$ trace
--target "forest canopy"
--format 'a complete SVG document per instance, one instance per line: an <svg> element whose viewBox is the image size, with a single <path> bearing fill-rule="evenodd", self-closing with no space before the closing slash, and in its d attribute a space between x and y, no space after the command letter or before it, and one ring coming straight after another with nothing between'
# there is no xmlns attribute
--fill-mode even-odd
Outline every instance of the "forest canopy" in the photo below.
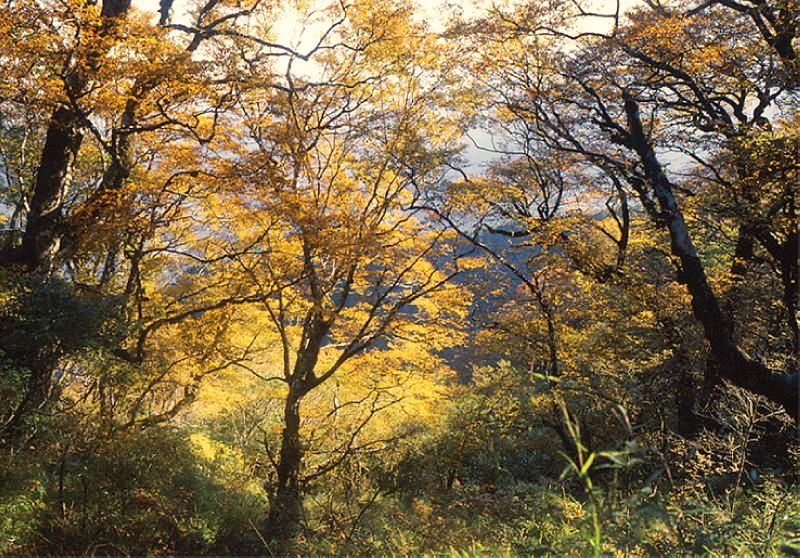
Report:
<svg viewBox="0 0 800 558"><path fill-rule="evenodd" d="M800 4L795 0L511 1L455 6L418 0L160 0L0 0L0 554L19 555L742 555L800 555L798 259L798 171L800 167Z"/></svg>

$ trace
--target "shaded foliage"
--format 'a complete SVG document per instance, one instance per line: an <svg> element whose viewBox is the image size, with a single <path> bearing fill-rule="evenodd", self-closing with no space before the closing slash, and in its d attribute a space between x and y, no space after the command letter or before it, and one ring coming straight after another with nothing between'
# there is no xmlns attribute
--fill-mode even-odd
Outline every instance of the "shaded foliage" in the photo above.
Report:
<svg viewBox="0 0 800 558"><path fill-rule="evenodd" d="M129 0L0 2L0 455L0 554L53 555L744 555L771 556L800 554L798 414L798 74L795 0L656 1L604 13L581 2L509 2L452 15L441 33L423 19L424 6L409 0L290 2L251 0L160 1L158 13L140 13ZM297 32L290 42L283 27L293 22Z"/></svg>

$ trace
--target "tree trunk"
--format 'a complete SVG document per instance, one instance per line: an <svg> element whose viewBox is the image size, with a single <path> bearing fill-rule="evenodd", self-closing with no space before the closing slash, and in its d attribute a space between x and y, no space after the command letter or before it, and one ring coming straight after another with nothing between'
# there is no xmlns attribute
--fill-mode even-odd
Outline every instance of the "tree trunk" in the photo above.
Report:
<svg viewBox="0 0 800 558"><path fill-rule="evenodd" d="M19 263L29 270L41 270L49 273L54 258L60 247L60 231L63 202L66 196L70 167L80 147L82 140L79 117L71 108L60 107L54 111L49 123L30 208L20 250L13 256L13 263Z"/></svg>
<svg viewBox="0 0 800 558"><path fill-rule="evenodd" d="M270 509L268 519L268 531L278 539L287 539L294 535L298 530L303 513L303 500L299 483L303 457L303 450L300 435L300 409L301 391L294 385L290 385L290 390L285 403L284 414L284 423L277 472L277 487L270 503Z"/></svg>
<svg viewBox="0 0 800 558"><path fill-rule="evenodd" d="M30 417L45 406L51 397L52 376L58 361L59 354L42 354L32 355L16 364L27 367L29 373L23 397L13 410L4 424L0 425L0 445L12 448L18 448L30 434L28 424Z"/></svg>
<svg viewBox="0 0 800 558"><path fill-rule="evenodd" d="M287 542L298 532L303 516L303 496L301 488L301 474L303 463L304 451L300 434L300 403L304 396L321 382L314 374L323 340L333 322L322 319L318 313L314 312L305 326L301 342L301 347L292 372L288 378L289 391L286 397L284 410L282 439L277 466L277 486L270 502L267 531L278 542Z"/></svg>
<svg viewBox="0 0 800 558"><path fill-rule="evenodd" d="M63 203L67 194L70 168L81 146L83 119L87 117L73 106L64 104L55 109L48 124L45 143L37 171L32 198L21 245L18 249L9 251L0 258L0 265L20 264L27 270L49 273L55 265L55 259L60 249L63 233ZM105 51L95 48L88 56L88 72L73 71L65 77L65 86L71 98L79 98L84 95L90 83L90 75ZM130 6L130 0L104 0L101 13L103 18L101 34L107 33L113 25L114 20L125 16Z"/></svg>
<svg viewBox="0 0 800 558"><path fill-rule="evenodd" d="M624 105L629 127L629 147L635 150L645 171L646 178L657 199L663 221L670 234L672 253L680 260L681 266L679 277L689 290L694 316L702 325L712 353L719 360L721 376L738 386L765 397L781 405L794 420L798 423L798 378L799 374L785 375L770 370L762 364L747 357L734 341L732 325L721 310L719 302L708 281L704 268L692 240L681 210L673 193L671 185L644 131L637 101L625 90L624 95Z"/></svg>
<svg viewBox="0 0 800 558"><path fill-rule="evenodd" d="M690 437L696 433L699 425L698 417L695 412L696 394L696 386L689 367L690 363L684 347L679 347L672 366L677 369L678 375L678 379L676 387L676 397L677 431L681 436Z"/></svg>

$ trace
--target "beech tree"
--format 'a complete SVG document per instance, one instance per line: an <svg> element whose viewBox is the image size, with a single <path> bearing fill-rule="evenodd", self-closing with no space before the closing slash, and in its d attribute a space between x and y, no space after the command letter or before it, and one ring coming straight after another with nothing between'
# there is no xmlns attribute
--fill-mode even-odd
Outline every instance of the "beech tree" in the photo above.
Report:
<svg viewBox="0 0 800 558"><path fill-rule="evenodd" d="M735 261L740 265L756 244L774 263L773 269L783 287L782 310L791 347L796 346L796 261L797 232L792 171L776 169L781 178L774 183L742 158L736 162L722 155L769 134L777 144L792 140L794 125L774 114L796 99L796 93L772 46L732 12L708 4L689 13L658 5L627 13L624 22L619 13L604 15L613 22L608 34L571 30L570 21L591 16L586 12L551 11L546 7L522 6L516 11L497 10L490 18L467 27L477 46L476 55L489 70L482 88L497 101L499 119L519 131L521 155L534 160L534 165L553 167L535 155L545 149L578 158L614 185L620 202L630 194L655 224L668 234L678 282L687 286L694 316L701 325L720 376L782 405L791 416L797 418L797 375L791 348L785 354L784 369L773 369L743 351L740 339L747 334L735 331L733 319L710 280L706 262L696 246L691 222L684 207L695 193L712 187L722 192L737 192L738 210L731 210L739 227ZM670 172L663 162L666 152L672 152L683 169ZM692 205L692 213L719 210L715 205L704 208ZM625 234L613 238L623 254ZM769 181L770 187L752 188L758 180ZM622 224L616 209L609 208L617 223ZM563 44L572 44L570 53L560 50Z"/></svg>
<svg viewBox="0 0 800 558"><path fill-rule="evenodd" d="M262 2L230 5L214 1L198 6L191 26L154 25L149 16L131 10L128 2L53 4L46 1L16 12L11 4L3 8L9 31L2 36L6 49L2 102L5 126L23 131L17 143L8 145L5 200L13 209L4 245L3 268L9 291L34 289L40 298L56 284L60 296L105 312L94 319L81 319L74 330L36 330L21 344L14 341L20 332L19 314L25 315L23 298L13 296L3 313L4 353L14 367L28 369L28 383L3 428L10 435L33 410L42 408L52 399L53 373L63 358L98 340L125 365L151 373L150 365L167 366L154 338L177 323L259 299L260 295L244 292L222 268L221 250L240 251L247 247L210 244L205 224L191 221L192 207L208 193L202 148L214 140L221 115L233 105L239 81L230 67L225 66L211 42L220 40L223 32L235 35L243 17L251 14ZM194 399L201 370L187 382L170 382L162 370L142 384L145 394L131 396L131 415L120 423L140 425L141 399L160 386L169 385L185 395L143 424L167 420ZM73 310L58 309L58 296L50 304L67 329ZM202 277L191 267L204 259L218 263L213 270L208 261ZM96 377L99 393L120 401ZM49 122L38 122L35 113L53 111ZM202 369L214 371L223 365L217 360ZM164 290L164 279L180 287ZM114 321L114 335L102 332ZM197 52L204 41L207 49Z"/></svg>
<svg viewBox="0 0 800 558"><path fill-rule="evenodd" d="M588 546L597 554L792 552L795 545L798 394L798 49L796 0L648 0L638 3L512 1L466 10L408 0L212 0L137 2L130 0L0 0L0 553L73 555L106 553L199 555L432 553L573 554ZM455 21L443 31L437 20L452 13Z"/></svg>
<svg viewBox="0 0 800 558"><path fill-rule="evenodd" d="M304 475L305 445L301 428L303 401L353 359L380 343L389 347L404 340L434 341L437 321L443 324L458 307L443 289L458 270L459 253L446 230L436 229L413 205L423 191L442 180L446 162L457 151L459 134L448 113L448 68L435 38L414 22L412 6L405 3L355 3L350 5L332 4L323 11L321 38L308 52L290 55L283 76L274 76L259 84L265 72L257 57L249 69L255 84L242 96L238 105L244 136L230 131L229 141L239 143L236 152L218 154L237 178L227 186L225 212L236 208L237 224L229 234L249 239L259 257L234 259L260 292L268 292L271 285L288 285L262 300L265 329L278 340L280 365L263 375L285 384L280 447L275 453L276 481L271 496L267 530L285 537L300 526L305 483L320 472ZM263 42L258 36L251 36L255 46Z"/></svg>

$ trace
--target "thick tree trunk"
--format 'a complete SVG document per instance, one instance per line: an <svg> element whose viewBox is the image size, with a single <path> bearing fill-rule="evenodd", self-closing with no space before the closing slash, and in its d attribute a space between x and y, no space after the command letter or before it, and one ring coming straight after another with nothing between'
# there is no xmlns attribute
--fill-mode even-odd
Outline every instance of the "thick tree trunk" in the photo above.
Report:
<svg viewBox="0 0 800 558"><path fill-rule="evenodd" d="M63 235L63 203L67 194L70 167L80 149L82 138L81 128L85 117L74 106L64 104L55 109L49 121L45 142L38 169L26 225L20 247L5 254L0 259L0 265L21 264L27 270L49 273L55 265L55 259L60 249ZM130 6L130 0L104 0L101 13L103 18L101 34L107 33L116 19L125 16ZM84 95L91 81L90 72L75 72L66 75L65 85L72 98L79 98ZM100 48L88 54L88 69L93 69L104 52Z"/></svg>
<svg viewBox="0 0 800 558"><path fill-rule="evenodd" d="M52 372L54 365L36 363L30 366L30 375L24 396L0 429L0 447L18 448L25 439L29 424L30 419L33 414L48 402L52 377Z"/></svg>
<svg viewBox="0 0 800 558"><path fill-rule="evenodd" d="M702 324L711 351L719 362L721 376L738 386L765 397L783 406L794 420L798 422L798 373L787 375L774 372L762 364L747 357L734 341L732 325L721 310L719 302L711 287L670 184L652 146L644 133L637 101L626 91L624 95L624 105L629 127L629 146L637 152L645 172L646 178L656 197L661 211L661 217L670 234L672 253L681 261L680 280L687 285L691 297L694 317Z"/></svg>
<svg viewBox="0 0 800 558"><path fill-rule="evenodd" d="M48 127L45 143L36 177L36 182L21 246L18 252L12 256L13 263L19 263L29 270L50 271L54 258L60 247L60 232L63 202L66 196L70 167L80 147L82 139L79 116L71 109L66 107L60 107L52 114Z"/></svg>
<svg viewBox="0 0 800 558"><path fill-rule="evenodd" d="M53 112L48 123L44 145L37 170L27 219L20 246L10 248L0 255L0 266L20 266L28 272L49 274L57 264L57 259L65 233L63 205L68 193L71 167L81 147L83 125L87 116L71 103L59 104ZM14 357L15 364L27 368L30 373L23 398L0 429L0 442L15 445L21 436L31 415L46 405L50 399L53 372L62 353L58 342L46 342ZM105 46L95 48L88 53L83 72L73 68L64 77L66 91L71 99L78 99L84 95L90 86L93 73L105 52ZM108 34L114 27L116 20L125 16L130 6L130 0L105 0L102 5L100 35Z"/></svg>
<svg viewBox="0 0 800 558"><path fill-rule="evenodd" d="M319 315L311 317L305 327L300 351L288 381L289 391L286 398L284 409L282 438L277 467L277 486L271 498L267 529L270 535L277 541L288 541L298 532L303 516L303 497L301 481L304 453L300 432L300 405L303 397L320 383L314 374L323 340L329 330L332 322L322 320Z"/></svg>
<svg viewBox="0 0 800 558"><path fill-rule="evenodd" d="M796 354L800 347L800 328L798 324L798 313L800 313L798 294L800 279L798 269L798 261L800 261L800 234L796 220L783 248L784 256L781 262L781 277L784 289L783 301L787 311L787 319L792 336L793 348Z"/></svg>
<svg viewBox="0 0 800 558"><path fill-rule="evenodd" d="M268 531L279 540L289 538L296 533L302 518L303 510L303 500L299 482L303 458L303 449L300 434L300 390L292 386L286 400L284 410L284 423L277 472L277 486L270 503L270 509L268 519Z"/></svg>

